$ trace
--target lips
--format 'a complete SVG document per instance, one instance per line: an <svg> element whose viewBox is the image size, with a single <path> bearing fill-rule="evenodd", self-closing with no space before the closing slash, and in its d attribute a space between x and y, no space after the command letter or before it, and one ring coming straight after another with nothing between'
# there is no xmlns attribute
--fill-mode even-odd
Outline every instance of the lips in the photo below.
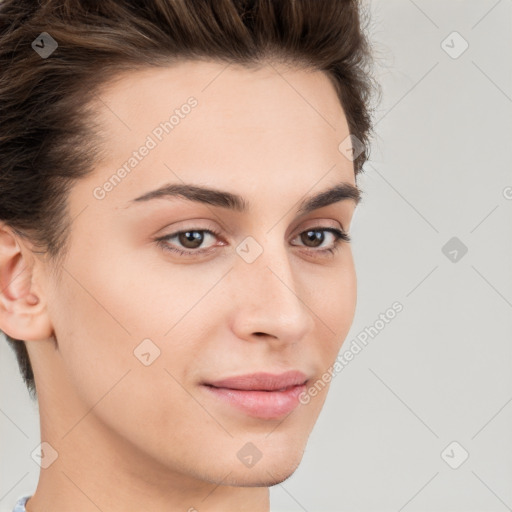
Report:
<svg viewBox="0 0 512 512"><path fill-rule="evenodd" d="M293 370L282 374L258 373L227 378L209 383L204 383L203 387L210 398L214 398L216 403L223 406L228 406L247 415L261 419L277 419L292 412L299 404L299 397L306 389L307 376L301 372Z"/></svg>
<svg viewBox="0 0 512 512"><path fill-rule="evenodd" d="M284 390L291 387L304 384L307 380L307 376L302 372L295 370L291 370L281 374L274 374L263 372L232 377L204 384L218 388L223 388L246 391L273 391Z"/></svg>

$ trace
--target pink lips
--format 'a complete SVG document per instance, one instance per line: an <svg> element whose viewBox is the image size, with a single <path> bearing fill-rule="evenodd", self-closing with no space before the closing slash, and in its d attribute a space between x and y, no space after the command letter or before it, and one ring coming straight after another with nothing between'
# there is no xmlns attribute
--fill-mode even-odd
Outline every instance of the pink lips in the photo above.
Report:
<svg viewBox="0 0 512 512"><path fill-rule="evenodd" d="M301 372L293 370L279 375L267 373L257 373L233 377L205 384L205 389L217 398L226 402L252 416L264 419L276 419L291 412L299 403L298 397L306 388L307 376Z"/></svg>

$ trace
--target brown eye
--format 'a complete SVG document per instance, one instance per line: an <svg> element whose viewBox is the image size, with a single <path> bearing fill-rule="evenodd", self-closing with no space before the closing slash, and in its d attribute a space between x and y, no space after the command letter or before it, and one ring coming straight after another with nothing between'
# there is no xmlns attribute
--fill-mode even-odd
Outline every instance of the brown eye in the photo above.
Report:
<svg viewBox="0 0 512 512"><path fill-rule="evenodd" d="M344 231L335 228L325 227L317 227L319 228L309 229L301 233L297 238L301 240L299 244L293 244L311 249L315 253L325 254L327 253L332 254L339 249L340 242L344 241L348 243L351 241L350 236ZM329 244L329 237L324 234L329 233L333 239ZM326 239L328 244L325 246Z"/></svg>
<svg viewBox="0 0 512 512"><path fill-rule="evenodd" d="M301 233L301 240L306 246L311 247L316 247L322 244L325 238L324 232L320 230L309 230Z"/></svg>
<svg viewBox="0 0 512 512"><path fill-rule="evenodd" d="M156 239L159 246L166 250L185 256L195 256L211 251L215 249L215 241L219 239L220 234L210 229L193 229L179 231L163 237ZM205 245L209 237L213 240L209 245ZM222 242L220 245L224 245Z"/></svg>
<svg viewBox="0 0 512 512"><path fill-rule="evenodd" d="M185 248L190 249L194 249L200 247L204 240L204 236L203 231L184 231L186 232L181 232L177 235L179 243Z"/></svg>

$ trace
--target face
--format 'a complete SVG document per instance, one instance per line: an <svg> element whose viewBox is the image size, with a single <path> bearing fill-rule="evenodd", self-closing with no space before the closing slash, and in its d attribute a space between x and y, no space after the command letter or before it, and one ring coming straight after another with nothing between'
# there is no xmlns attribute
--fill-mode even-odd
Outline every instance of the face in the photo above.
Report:
<svg viewBox="0 0 512 512"><path fill-rule="evenodd" d="M116 448L119 467L157 479L173 474L227 485L266 486L287 478L298 467L309 435L322 408L329 384L308 400L296 400L301 387L278 393L215 391L204 385L232 377L262 372L278 375L293 369L302 373L308 389L332 366L351 325L356 305L356 278L350 244L338 236L341 230L348 233L356 201L334 192L306 208L309 199L339 185L355 185L353 165L337 148L349 134L347 122L332 84L323 73L268 66L252 70L210 62L184 62L171 67L140 71L126 75L99 92L98 115L108 154L91 175L71 187L68 212L73 220L68 251L58 281L48 271L41 279L57 349L49 342L28 342L38 384L40 408L55 411L51 421L42 415L42 435L55 439L62 449L86 443L88 452ZM168 185L170 195L147 194Z"/></svg>

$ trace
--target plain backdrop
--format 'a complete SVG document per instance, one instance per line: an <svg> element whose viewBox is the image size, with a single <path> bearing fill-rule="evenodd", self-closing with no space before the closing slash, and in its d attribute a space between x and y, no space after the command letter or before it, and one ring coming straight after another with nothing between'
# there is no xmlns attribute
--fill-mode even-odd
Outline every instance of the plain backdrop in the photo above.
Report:
<svg viewBox="0 0 512 512"><path fill-rule="evenodd" d="M365 193L351 228L358 281L358 300L355 320L340 353L344 352L356 337L369 332L367 344L333 380L327 400L309 441L302 463L292 477L271 489L272 512L384 511L495 512L512 510L512 345L512 0L373 0L368 4L372 13L371 38L377 60L376 73L384 94L375 114L376 130L371 157L357 183ZM29 455L39 443L38 411L20 379L13 351L0 339L0 512L10 512L17 498L35 491L40 468ZM383 327L377 320L398 300L404 309Z"/></svg>

